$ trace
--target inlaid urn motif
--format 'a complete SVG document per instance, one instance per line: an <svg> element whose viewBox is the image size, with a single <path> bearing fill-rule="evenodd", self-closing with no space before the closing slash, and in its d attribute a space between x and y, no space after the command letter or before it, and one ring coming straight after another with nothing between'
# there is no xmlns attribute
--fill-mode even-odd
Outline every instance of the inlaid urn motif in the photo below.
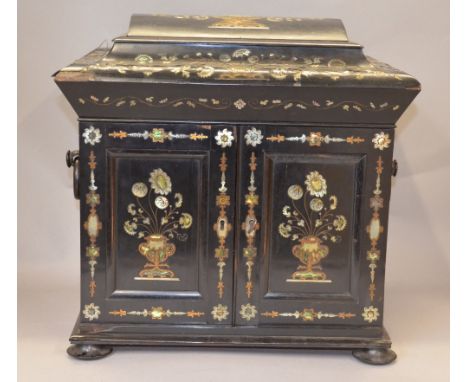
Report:
<svg viewBox="0 0 468 382"><path fill-rule="evenodd" d="M183 195L176 192L171 199L172 187L171 178L161 168L152 171L148 180L150 188L143 182L135 182L130 190L135 198L135 203L131 203L126 207L131 219L124 222L123 228L127 234L145 240L138 245L138 252L146 258L147 262L134 279L139 280L179 281L174 272L170 267L167 260L176 253L176 246L172 240L187 241L188 235L182 231L190 229L193 218L189 213L180 211L183 204Z"/></svg>
<svg viewBox="0 0 468 382"><path fill-rule="evenodd" d="M299 184L290 185L287 192L292 204L284 206L282 212L286 220L279 225L279 232L282 237L298 243L292 247L292 255L299 260L300 264L287 282L331 282L322 268L321 260L329 255L329 247L323 243L329 242L336 243L341 242L341 237L337 233L344 230L347 224L346 217L334 213L338 205L338 199L334 194L327 198L327 181L318 171L312 171L307 175L304 183L306 190Z"/></svg>

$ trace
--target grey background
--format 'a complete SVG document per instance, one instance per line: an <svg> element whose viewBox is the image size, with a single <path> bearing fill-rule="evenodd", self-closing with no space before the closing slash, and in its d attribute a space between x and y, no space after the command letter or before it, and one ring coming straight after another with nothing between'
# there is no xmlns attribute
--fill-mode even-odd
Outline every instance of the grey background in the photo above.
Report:
<svg viewBox="0 0 468 382"><path fill-rule="evenodd" d="M337 0L309 1L290 0L284 1L130 1L91 0L71 1L57 0L29 1L23 0L19 2L18 41L18 113L19 170L18 293L19 374L22 381L53 381L65 378L69 381L127 381L190 380L221 381L307 379L323 380L434 381L448 381L449 347L449 8L449 1L423 0L361 1ZM326 17L343 18L350 39L365 45L365 53L415 75L422 83L423 91L398 123L395 157L399 160L400 170L392 191L386 288L385 324L391 335L399 358L393 365L378 368L361 365L348 354L298 351L162 350L119 351L110 357L94 363L81 363L66 356L67 339L79 310L79 209L72 195L72 178L64 163L65 149L78 147L76 116L50 77L53 72L85 54L106 40L125 33L131 13L146 13Z"/></svg>

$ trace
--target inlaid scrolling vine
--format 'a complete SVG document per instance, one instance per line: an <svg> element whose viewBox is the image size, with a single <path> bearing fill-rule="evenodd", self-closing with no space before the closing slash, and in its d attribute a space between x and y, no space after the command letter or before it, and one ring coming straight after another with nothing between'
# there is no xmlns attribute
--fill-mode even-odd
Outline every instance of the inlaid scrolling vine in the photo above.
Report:
<svg viewBox="0 0 468 382"><path fill-rule="evenodd" d="M161 53L156 55L144 54L119 60L109 60L105 58L95 63L82 66L71 66L63 71L73 71L107 73L117 76L132 76L178 78L184 79L239 80L287 81L297 83L316 80L330 80L334 81L347 80L370 81L391 79L400 81L408 77L407 75L381 63L371 60L366 63L347 62L341 57L290 55L278 52L247 48L240 48L233 50L219 50L195 51L189 49L182 55Z"/></svg>
<svg viewBox="0 0 468 382"><path fill-rule="evenodd" d="M118 108L143 106L153 108L179 108L184 107L193 109L200 108L204 108L214 110L226 110L230 109L239 111L248 110L268 110L281 109L286 110L291 109L306 110L329 111L339 109L345 112L353 112L357 113L366 112L383 112L388 111L395 112L400 109L400 105L391 103L386 101L383 102L371 101L366 102L354 100L334 100L328 99L320 100L314 99L306 100L274 98L255 99L233 98L235 99L206 97L181 97L175 98L150 96L144 97L129 96L113 97L108 96L98 97L94 95L77 97L78 103L83 105L90 104L101 107L111 107Z"/></svg>

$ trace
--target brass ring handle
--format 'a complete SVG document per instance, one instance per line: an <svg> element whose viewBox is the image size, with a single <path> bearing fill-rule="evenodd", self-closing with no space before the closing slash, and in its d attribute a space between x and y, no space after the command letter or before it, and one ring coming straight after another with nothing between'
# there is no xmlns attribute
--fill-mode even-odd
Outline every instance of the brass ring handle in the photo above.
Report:
<svg viewBox="0 0 468 382"><path fill-rule="evenodd" d="M396 177L396 176L398 172L398 164L397 160L393 160L392 165L392 176L395 177Z"/></svg>
<svg viewBox="0 0 468 382"><path fill-rule="evenodd" d="M79 163L80 165L79 159L80 159L78 150L68 150L66 154L66 161L67 167L69 167L73 166L73 191L75 199L79 199L80 198L79 187Z"/></svg>

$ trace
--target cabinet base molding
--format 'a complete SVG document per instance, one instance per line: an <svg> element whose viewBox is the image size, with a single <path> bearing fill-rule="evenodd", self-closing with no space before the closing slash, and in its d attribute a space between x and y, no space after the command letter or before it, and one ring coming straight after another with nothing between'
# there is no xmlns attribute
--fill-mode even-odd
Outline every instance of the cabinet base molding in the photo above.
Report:
<svg viewBox="0 0 468 382"><path fill-rule="evenodd" d="M126 346L142 347L151 346L186 347L215 347L301 349L332 350L352 350L355 357L361 361L369 364L380 365L388 364L396 358L396 354L390 349L391 341L385 329L377 327L339 327L327 326L308 328L309 336L303 336L304 329L295 328L267 327L262 327L259 335L259 328L245 327L211 326L207 332L206 326L180 326L136 324L87 324L78 322L75 327L70 337L71 346L67 350L68 354L76 358L85 360L101 358L111 353L114 346Z"/></svg>

